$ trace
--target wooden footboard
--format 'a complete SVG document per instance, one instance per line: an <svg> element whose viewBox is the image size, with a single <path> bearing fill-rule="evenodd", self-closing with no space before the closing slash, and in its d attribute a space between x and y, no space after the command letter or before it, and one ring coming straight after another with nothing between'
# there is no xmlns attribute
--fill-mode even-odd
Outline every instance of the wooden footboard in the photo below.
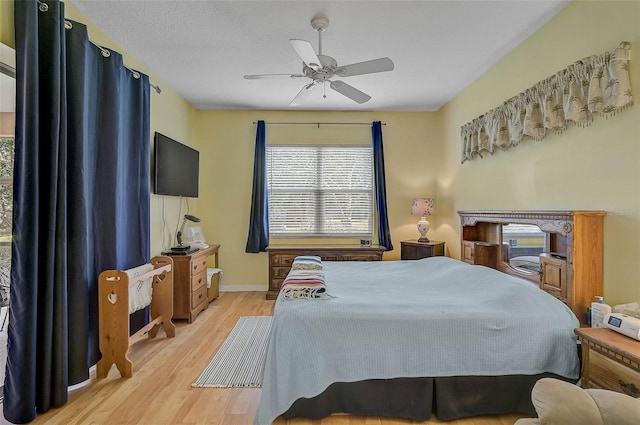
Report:
<svg viewBox="0 0 640 425"><path fill-rule="evenodd" d="M105 378L114 362L122 377L132 377L132 363L127 356L130 346L146 337L154 338L161 326L168 337L175 337L175 326L171 321L173 314L173 260L167 256L156 256L151 260L152 270L133 278L124 270L108 270L100 273L98 290L99 296L99 346L102 356L101 360L97 364L97 378ZM129 313L129 303L130 293L137 283L152 278L152 297L150 305L151 321L134 334L130 336Z"/></svg>

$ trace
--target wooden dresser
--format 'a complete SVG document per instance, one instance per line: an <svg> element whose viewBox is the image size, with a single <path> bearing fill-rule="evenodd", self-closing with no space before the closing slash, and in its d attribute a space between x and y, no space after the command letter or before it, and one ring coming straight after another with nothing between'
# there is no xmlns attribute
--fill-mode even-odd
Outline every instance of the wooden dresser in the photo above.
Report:
<svg viewBox="0 0 640 425"><path fill-rule="evenodd" d="M199 313L207 308L209 304L207 294L207 263L208 257L217 253L219 245L213 245L207 248L201 249L189 255L172 255L174 267L174 274L173 319L187 319L190 324Z"/></svg>
<svg viewBox="0 0 640 425"><path fill-rule="evenodd" d="M583 325L587 323L587 311L596 296L603 296L603 258L604 220L605 212L601 211L458 211L461 221L461 243L462 259L472 264L480 264L494 268L503 272L528 279L538 284L541 289L551 294L566 303ZM529 224L537 226L544 234L544 253L537 255L541 272L521 270L510 265L503 238L503 226L508 224Z"/></svg>
<svg viewBox="0 0 640 425"><path fill-rule="evenodd" d="M324 261L380 261L385 248L380 246L346 246L270 246L266 249L269 254L269 288L265 299L276 299L283 281L289 272L294 259L298 256L305 255L311 255L318 256Z"/></svg>
<svg viewBox="0 0 640 425"><path fill-rule="evenodd" d="M581 342L582 358L581 387L586 388L598 388L621 392L636 398L640 397L640 342L609 329L603 328L579 328L575 330Z"/></svg>

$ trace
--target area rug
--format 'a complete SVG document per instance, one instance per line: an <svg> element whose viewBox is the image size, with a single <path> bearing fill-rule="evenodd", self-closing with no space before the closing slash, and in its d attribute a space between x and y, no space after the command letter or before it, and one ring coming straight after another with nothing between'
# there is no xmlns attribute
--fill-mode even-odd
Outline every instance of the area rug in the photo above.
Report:
<svg viewBox="0 0 640 425"><path fill-rule="evenodd" d="M216 387L220 388L237 387L261 387L264 361L268 337L271 325L271 316L242 316L236 324L216 354L192 387Z"/></svg>

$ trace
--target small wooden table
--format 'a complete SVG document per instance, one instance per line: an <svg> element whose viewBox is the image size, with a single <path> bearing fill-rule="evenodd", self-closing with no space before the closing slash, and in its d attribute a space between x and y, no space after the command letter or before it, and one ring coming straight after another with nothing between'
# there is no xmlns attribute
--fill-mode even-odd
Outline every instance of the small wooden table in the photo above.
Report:
<svg viewBox="0 0 640 425"><path fill-rule="evenodd" d="M581 342L582 360L581 384L583 388L599 388L624 393L635 398L640 397L640 342L607 328L578 328L574 330Z"/></svg>
<svg viewBox="0 0 640 425"><path fill-rule="evenodd" d="M401 260L414 260L437 256L444 256L444 242L438 241L420 242L414 239L412 240L401 241Z"/></svg>

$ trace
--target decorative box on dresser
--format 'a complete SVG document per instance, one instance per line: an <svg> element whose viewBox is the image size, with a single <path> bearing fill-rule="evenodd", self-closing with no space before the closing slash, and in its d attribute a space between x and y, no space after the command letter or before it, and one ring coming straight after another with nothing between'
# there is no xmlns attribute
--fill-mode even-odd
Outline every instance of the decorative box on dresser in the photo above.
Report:
<svg viewBox="0 0 640 425"><path fill-rule="evenodd" d="M207 261L210 255L215 255L217 260L219 245L212 245L207 248L201 249L189 255L172 255L174 267L174 319L187 319L190 324L199 313L207 308L209 304L207 294Z"/></svg>
<svg viewBox="0 0 640 425"><path fill-rule="evenodd" d="M603 229L605 212L601 211L458 211L461 221L461 243L462 259L472 264L481 264L498 269L503 272L528 279L538 284L541 289L553 295L565 303L573 312L584 326L587 321L587 311L595 297L603 295ZM502 237L502 227L507 224L530 224L538 226L545 235L544 252L538 256L540 267L540 272L521 270L510 265L507 252Z"/></svg>
<svg viewBox="0 0 640 425"><path fill-rule="evenodd" d="M581 342L582 358L581 384L582 388L598 388L621 392L636 398L640 397L640 342L606 328L579 328L574 330Z"/></svg>
<svg viewBox="0 0 640 425"><path fill-rule="evenodd" d="M422 242L414 239L410 240L401 241L401 260L414 260L437 256L444 256L444 242L436 241Z"/></svg>
<svg viewBox="0 0 640 425"><path fill-rule="evenodd" d="M271 300L276 299L280 290L282 283L291 269L295 257L303 255L311 255L320 257L324 261L380 261L385 248L377 245L369 246L346 246L270 246L266 249L269 255L269 288L265 298Z"/></svg>

